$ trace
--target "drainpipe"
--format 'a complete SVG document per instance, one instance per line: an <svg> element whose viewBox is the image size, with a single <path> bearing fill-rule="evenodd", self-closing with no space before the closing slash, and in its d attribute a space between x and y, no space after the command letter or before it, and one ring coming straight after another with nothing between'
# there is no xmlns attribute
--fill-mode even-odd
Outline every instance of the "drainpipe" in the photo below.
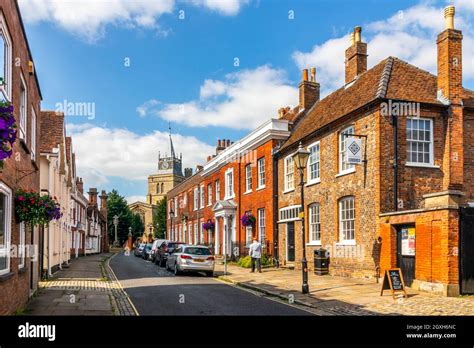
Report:
<svg viewBox="0 0 474 348"><path fill-rule="evenodd" d="M393 199L394 211L398 211L398 123L397 116L393 115L392 116L393 131L394 155L394 159L393 170L394 174L393 189Z"/></svg>
<svg viewBox="0 0 474 348"><path fill-rule="evenodd" d="M276 154L272 154L272 159L273 163L272 168L273 182L272 180L273 212L273 246L274 258L276 261L277 268L279 266L278 255L278 240L279 236L278 229L278 222L277 224L278 218L278 157Z"/></svg>

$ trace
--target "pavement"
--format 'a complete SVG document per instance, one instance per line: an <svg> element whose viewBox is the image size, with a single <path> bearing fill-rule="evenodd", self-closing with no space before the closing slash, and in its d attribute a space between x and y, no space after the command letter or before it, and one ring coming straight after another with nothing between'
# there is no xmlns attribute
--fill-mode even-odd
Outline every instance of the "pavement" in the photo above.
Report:
<svg viewBox="0 0 474 348"><path fill-rule="evenodd" d="M436 316L445 315L461 316L466 315L474 315L474 296L446 297L417 291L407 288L408 298L397 297L393 298L390 290L384 292L384 296L380 295L382 285L375 280L359 279L331 276L318 276L313 273L309 273L309 285L310 293L305 295L301 293L302 276L301 271L278 268L265 268L262 273L252 273L247 269L232 265L227 266L228 273L224 276L223 265L216 265L216 271L220 279L239 286L303 306L308 310L317 315L418 315Z"/></svg>
<svg viewBox="0 0 474 348"><path fill-rule="evenodd" d="M187 274L180 276L176 276L151 262L134 256L131 252L128 257L125 253L120 253L110 260L110 265L140 315L279 315L312 315L304 308L290 305L285 301L264 295L260 292L243 289L221 281L217 278L207 277L203 274Z"/></svg>
<svg viewBox="0 0 474 348"><path fill-rule="evenodd" d="M108 266L108 261L114 255L111 253L84 256L70 261L70 265L55 273L52 278L40 282L38 290L28 304L25 310L25 315L98 315L102 316L119 315L136 315L132 305Z"/></svg>

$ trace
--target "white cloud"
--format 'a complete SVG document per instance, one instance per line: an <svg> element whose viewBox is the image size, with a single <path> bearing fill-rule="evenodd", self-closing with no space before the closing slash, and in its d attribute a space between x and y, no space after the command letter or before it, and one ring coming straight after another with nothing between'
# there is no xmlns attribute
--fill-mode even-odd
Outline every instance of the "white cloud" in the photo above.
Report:
<svg viewBox="0 0 474 348"><path fill-rule="evenodd" d="M59 0L19 0L23 19L28 23L49 22L90 42L94 42L104 37L107 25L120 25L130 28L138 28L154 29L165 35L168 31L160 29L158 22L159 17L165 14L172 13L178 0ZM208 8L224 15L236 15L246 0L192 0L191 4Z"/></svg>
<svg viewBox="0 0 474 348"><path fill-rule="evenodd" d="M265 65L252 70L244 70L226 75L223 80L206 80L201 87L199 99L177 104L165 104L153 109L146 106L153 102L148 102L137 108L137 110L147 110L147 114L153 114L166 120L192 127L206 127L211 126L226 127L236 129L252 129L269 119L276 116L277 111L280 107L294 104L297 100L297 89L288 82L284 71Z"/></svg>
<svg viewBox="0 0 474 348"><path fill-rule="evenodd" d="M144 135L140 135L126 129L110 128L92 125L81 125L67 124L68 133L73 137L79 176L83 177L86 186L99 186L109 182L111 177L117 177L128 180L146 180L149 175L157 171L157 161L158 151L169 153L169 136L167 132L154 131ZM195 168L196 164L202 164L210 153L215 151L214 147L206 144L194 137L173 134L174 151L183 153L183 166Z"/></svg>
<svg viewBox="0 0 474 348"><path fill-rule="evenodd" d="M191 0L192 3L197 6L202 6L218 12L224 15L234 15L239 12L241 7L249 2L249 0Z"/></svg>
<svg viewBox="0 0 474 348"><path fill-rule="evenodd" d="M444 29L444 21L443 8L430 5L425 2L396 13L387 19L374 22L363 25L363 40L368 43L368 64L369 68L389 56L395 56L432 73L437 75L437 50L436 41L437 35ZM293 53L293 58L299 68L306 68L310 66L316 66L318 70L318 79L321 83L322 93L326 94L342 86L344 82L344 66L345 50L349 45L349 34L343 37L331 39L321 44L315 45L310 52L297 51ZM456 28L463 30L464 35L463 44L463 76L465 81L474 79L474 29L470 23L474 20L474 1L459 0L454 2L458 6L455 21Z"/></svg>
<svg viewBox="0 0 474 348"><path fill-rule="evenodd" d="M136 196L129 196L125 198L128 204L131 204L138 201L141 202L146 202L146 197L144 196L134 195Z"/></svg>
<svg viewBox="0 0 474 348"><path fill-rule="evenodd" d="M158 100L152 99L137 107L136 110L140 117L145 117L149 112L149 111L161 103Z"/></svg>

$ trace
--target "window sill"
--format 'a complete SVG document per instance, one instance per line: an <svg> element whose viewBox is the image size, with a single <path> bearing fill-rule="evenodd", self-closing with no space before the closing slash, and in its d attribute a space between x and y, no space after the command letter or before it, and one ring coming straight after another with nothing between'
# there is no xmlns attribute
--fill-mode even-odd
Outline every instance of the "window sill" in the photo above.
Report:
<svg viewBox="0 0 474 348"><path fill-rule="evenodd" d="M355 173L355 168L351 168L350 170L346 170L339 173L334 176L336 177L340 177L350 174Z"/></svg>
<svg viewBox="0 0 474 348"><path fill-rule="evenodd" d="M440 167L441 166L430 164L414 163L410 163L408 162L404 165L407 167L411 167L426 168L439 169Z"/></svg>
<svg viewBox="0 0 474 348"><path fill-rule="evenodd" d="M304 186L306 187L318 184L322 181L319 179L311 181L310 181Z"/></svg>
<svg viewBox="0 0 474 348"><path fill-rule="evenodd" d="M246 195L250 194L254 191L251 190L250 191L246 191L242 194Z"/></svg>
<svg viewBox="0 0 474 348"><path fill-rule="evenodd" d="M235 194L234 196L228 196L224 197L224 200L229 200L235 198Z"/></svg>
<svg viewBox="0 0 474 348"><path fill-rule="evenodd" d="M338 242L334 244L337 246L355 246L356 244L355 240L349 240L348 241Z"/></svg>
<svg viewBox="0 0 474 348"><path fill-rule="evenodd" d="M267 187L265 185L257 187L256 191L259 191L264 189Z"/></svg>
<svg viewBox="0 0 474 348"><path fill-rule="evenodd" d="M320 246L322 245L320 241L318 242L310 242L305 245L307 246Z"/></svg>
<svg viewBox="0 0 474 348"><path fill-rule="evenodd" d="M292 189L288 189L283 191L283 194L288 194L286 193L294 192L295 189L294 188Z"/></svg>
<svg viewBox="0 0 474 348"><path fill-rule="evenodd" d="M13 277L14 273L13 272L10 272L2 274L0 276L0 283L8 280Z"/></svg>
<svg viewBox="0 0 474 348"><path fill-rule="evenodd" d="M18 274L25 274L26 272L26 268L23 264L23 266L19 267L18 272Z"/></svg>

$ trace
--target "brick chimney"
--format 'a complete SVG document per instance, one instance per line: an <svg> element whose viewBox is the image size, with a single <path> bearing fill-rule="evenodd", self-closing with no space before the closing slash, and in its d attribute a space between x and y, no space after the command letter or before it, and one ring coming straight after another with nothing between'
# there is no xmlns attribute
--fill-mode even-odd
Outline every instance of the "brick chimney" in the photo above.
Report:
<svg viewBox="0 0 474 348"><path fill-rule="evenodd" d="M101 199L100 210L106 211L107 209L107 199L108 197L105 190L102 190L101 192L100 201Z"/></svg>
<svg viewBox="0 0 474 348"><path fill-rule="evenodd" d="M89 204L93 205L97 205L97 200L98 192L96 188L90 188L88 193L89 197Z"/></svg>
<svg viewBox="0 0 474 348"><path fill-rule="evenodd" d="M219 139L217 144L216 151L216 155L217 155L225 149L225 140L221 140Z"/></svg>
<svg viewBox="0 0 474 348"><path fill-rule="evenodd" d="M312 79L308 80L308 69L303 69L302 76L302 80L299 85L299 105L301 109L309 110L320 98L320 84L316 82L316 70L313 66L311 69L311 78Z"/></svg>
<svg viewBox="0 0 474 348"><path fill-rule="evenodd" d="M437 86L438 84L438 93L442 93L442 96L454 104L461 104L462 92L462 42L463 36L461 31L454 29L454 24L455 6L449 6L444 9L445 23L445 30L439 34L437 39L438 57L437 61L438 69Z"/></svg>
<svg viewBox="0 0 474 348"><path fill-rule="evenodd" d="M355 27L353 32L350 35L350 39L351 45L345 52L345 84L349 83L355 79L359 75L367 71L367 44L361 41L361 35L362 27Z"/></svg>
<svg viewBox="0 0 474 348"><path fill-rule="evenodd" d="M83 188L83 183L82 178L78 178L80 177L76 178L76 186L77 190L81 193L84 193Z"/></svg>
<svg viewBox="0 0 474 348"><path fill-rule="evenodd" d="M438 35L437 42L438 58L437 56L438 74L437 79L438 99L444 102L450 104L449 113L447 120L446 139L446 144L443 159L443 190L462 190L463 180L464 149L463 144L463 119L462 96L462 42L463 36L461 31L454 28L455 6L449 6L444 9L445 25L445 30Z"/></svg>

